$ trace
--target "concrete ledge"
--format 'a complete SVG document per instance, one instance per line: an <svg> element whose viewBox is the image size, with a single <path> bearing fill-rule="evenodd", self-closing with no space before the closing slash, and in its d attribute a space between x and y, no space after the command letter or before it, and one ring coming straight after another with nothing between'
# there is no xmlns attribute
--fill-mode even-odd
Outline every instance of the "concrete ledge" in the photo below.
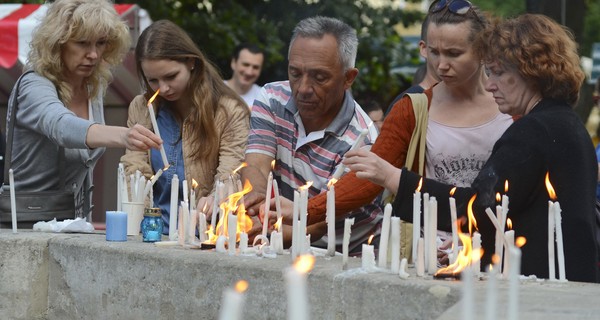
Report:
<svg viewBox="0 0 600 320"><path fill-rule="evenodd" d="M20 231L17 235L2 229L0 236L0 319L217 319L223 290L231 286L238 280L243 279L249 282L243 314L245 319L286 319L286 295L282 271L291 264L289 255L280 256L275 259L220 254L210 251L191 250L173 247L163 248L142 242L138 237L129 237L129 242L115 243L105 242L103 234L49 234ZM341 258L317 257L316 264L308 279L312 319L460 319L460 282L422 279L411 276L410 280L402 280L398 276L384 273L367 274L360 269L360 260L351 258L349 271L341 271ZM600 295L600 286L591 284L558 284L529 282L522 284L522 319L546 319L582 319L596 318L600 311L596 301ZM477 296L482 316L485 297L485 282L476 282ZM501 300L498 312L505 312L504 308ZM548 310L544 302L553 303ZM500 289L507 286L501 280Z"/></svg>

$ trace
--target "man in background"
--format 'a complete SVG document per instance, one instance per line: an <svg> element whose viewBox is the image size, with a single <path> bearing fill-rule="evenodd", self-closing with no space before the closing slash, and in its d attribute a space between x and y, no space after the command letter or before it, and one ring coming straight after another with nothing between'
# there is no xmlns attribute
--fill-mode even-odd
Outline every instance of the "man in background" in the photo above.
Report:
<svg viewBox="0 0 600 320"><path fill-rule="evenodd" d="M261 87L255 84L260 75L264 61L264 52L256 45L248 43L243 43L235 47L231 61L232 77L224 82L239 95L241 96L251 110L255 98Z"/></svg>

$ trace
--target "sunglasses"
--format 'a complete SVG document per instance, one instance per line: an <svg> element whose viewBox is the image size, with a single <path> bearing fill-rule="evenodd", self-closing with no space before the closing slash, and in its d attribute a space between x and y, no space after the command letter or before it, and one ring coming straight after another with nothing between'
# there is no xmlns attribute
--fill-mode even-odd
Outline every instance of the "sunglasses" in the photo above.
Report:
<svg viewBox="0 0 600 320"><path fill-rule="evenodd" d="M447 7L450 12L460 15L465 15L473 6L471 2L466 0L440 0L433 3L428 11L431 13L436 13L441 11Z"/></svg>

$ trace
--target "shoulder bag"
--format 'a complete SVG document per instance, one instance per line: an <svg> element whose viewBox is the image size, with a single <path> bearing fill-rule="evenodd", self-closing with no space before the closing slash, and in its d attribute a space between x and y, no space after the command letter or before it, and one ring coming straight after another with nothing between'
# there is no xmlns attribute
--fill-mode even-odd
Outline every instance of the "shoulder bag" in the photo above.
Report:
<svg viewBox="0 0 600 320"><path fill-rule="evenodd" d="M64 148L60 146L59 151L58 163L60 178L60 184L57 190L39 191L15 191L17 220L19 228L30 228L36 221L47 221L56 218L57 220L72 219L75 217L75 201L73 191L65 191L65 157ZM0 225L7 226L12 223L10 198L9 175L8 173L12 163L12 151L14 127L18 105L17 101L20 82L26 72L17 81L14 98L10 107L10 120L8 124L5 157L4 176L4 180L0 195Z"/></svg>

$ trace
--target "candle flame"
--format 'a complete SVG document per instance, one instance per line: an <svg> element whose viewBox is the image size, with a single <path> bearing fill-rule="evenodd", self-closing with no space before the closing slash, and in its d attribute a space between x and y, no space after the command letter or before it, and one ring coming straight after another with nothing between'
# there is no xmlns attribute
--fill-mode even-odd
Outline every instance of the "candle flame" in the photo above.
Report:
<svg viewBox="0 0 600 320"><path fill-rule="evenodd" d="M148 101L148 105L150 106L156 98L160 91L160 89L157 89L157 90L154 94Z"/></svg>
<svg viewBox="0 0 600 320"><path fill-rule="evenodd" d="M500 263L500 256L496 254L495 253L492 257L492 264L497 265ZM492 270L490 264L490 271Z"/></svg>
<svg viewBox="0 0 600 320"><path fill-rule="evenodd" d="M239 280L235 285L235 289L238 293L242 293L246 291L248 287L249 286L247 281L243 280Z"/></svg>
<svg viewBox="0 0 600 320"><path fill-rule="evenodd" d="M518 236L515 241L515 245L520 248L524 246L526 243L527 242L525 237L521 236Z"/></svg>
<svg viewBox="0 0 600 320"><path fill-rule="evenodd" d="M161 170L165 171L169 169L170 168L170 164L168 164Z"/></svg>
<svg viewBox="0 0 600 320"><path fill-rule="evenodd" d="M506 224L509 230L512 230L512 221L509 217L508 219L507 217Z"/></svg>
<svg viewBox="0 0 600 320"><path fill-rule="evenodd" d="M505 190L504 190L506 194L508 192L509 186L508 180L505 180Z"/></svg>
<svg viewBox="0 0 600 320"><path fill-rule="evenodd" d="M477 224L472 208L474 202L476 198L476 194L474 194L471 198L468 203L467 210L469 234L473 235L473 229L472 231L473 226L478 231Z"/></svg>
<svg viewBox="0 0 600 320"><path fill-rule="evenodd" d="M545 177L545 181L546 187L548 191L549 196L551 199L551 200L555 201L557 198L555 191L551 183L550 184L549 173L548 171Z"/></svg>
<svg viewBox="0 0 600 320"><path fill-rule="evenodd" d="M206 211L208 203L205 203L201 211L202 213L206 213Z"/></svg>
<svg viewBox="0 0 600 320"><path fill-rule="evenodd" d="M283 217L279 217L274 225L274 229L278 232L282 231L281 230L282 221Z"/></svg>
<svg viewBox="0 0 600 320"><path fill-rule="evenodd" d="M374 237L374 234L372 234L368 239L368 244L370 245Z"/></svg>
<svg viewBox="0 0 600 320"><path fill-rule="evenodd" d="M305 274L312 270L313 266L314 266L315 258L313 255L301 255L299 256L298 256L293 266L295 270L301 273Z"/></svg>
<svg viewBox="0 0 600 320"><path fill-rule="evenodd" d="M419 181L419 183L417 187L416 192L420 192L422 187L423 182L423 178L421 177Z"/></svg>
<svg viewBox="0 0 600 320"><path fill-rule="evenodd" d="M311 181L306 181L308 182L304 185L299 187L298 189L305 190L306 188L306 190L310 188L312 186L313 182Z"/></svg>
<svg viewBox="0 0 600 320"><path fill-rule="evenodd" d="M450 191L450 195L451 197L454 196L455 193L457 189L457 187L453 187ZM422 181L422 178L421 179Z"/></svg>
<svg viewBox="0 0 600 320"><path fill-rule="evenodd" d="M331 178L327 184L328 189L329 188L335 184L335 183L339 180L335 178Z"/></svg>
<svg viewBox="0 0 600 320"><path fill-rule="evenodd" d="M192 178L192 188L195 189L197 188L199 184L198 183L195 179Z"/></svg>
<svg viewBox="0 0 600 320"><path fill-rule="evenodd" d="M271 162L271 169L274 170L276 162L277 161L273 160Z"/></svg>
<svg viewBox="0 0 600 320"><path fill-rule="evenodd" d="M498 193L500 192L496 193L496 200L497 202L501 202L502 198L500 193Z"/></svg>
<svg viewBox="0 0 600 320"><path fill-rule="evenodd" d="M247 164L248 163L242 162L240 166L239 166L235 169L232 171L232 175L235 175L238 171L247 166Z"/></svg>
<svg viewBox="0 0 600 320"><path fill-rule="evenodd" d="M451 264L446 267L439 269L434 275L434 277L439 277L444 275L457 276L464 269L480 259L483 253L483 249L473 250L471 238L466 234L458 232L458 235L463 245L462 249L458 253L455 262Z"/></svg>
<svg viewBox="0 0 600 320"><path fill-rule="evenodd" d="M233 193L224 199L219 206L223 214L216 226L209 226L208 239L205 243L215 244L219 236L227 235L228 229L228 220L229 213L233 213L237 215L236 239L239 239L240 234L243 232L247 232L251 229L253 224L251 218L246 215L246 211L243 203L240 202L244 195L248 193L252 190L251 184L246 180L243 190Z"/></svg>

